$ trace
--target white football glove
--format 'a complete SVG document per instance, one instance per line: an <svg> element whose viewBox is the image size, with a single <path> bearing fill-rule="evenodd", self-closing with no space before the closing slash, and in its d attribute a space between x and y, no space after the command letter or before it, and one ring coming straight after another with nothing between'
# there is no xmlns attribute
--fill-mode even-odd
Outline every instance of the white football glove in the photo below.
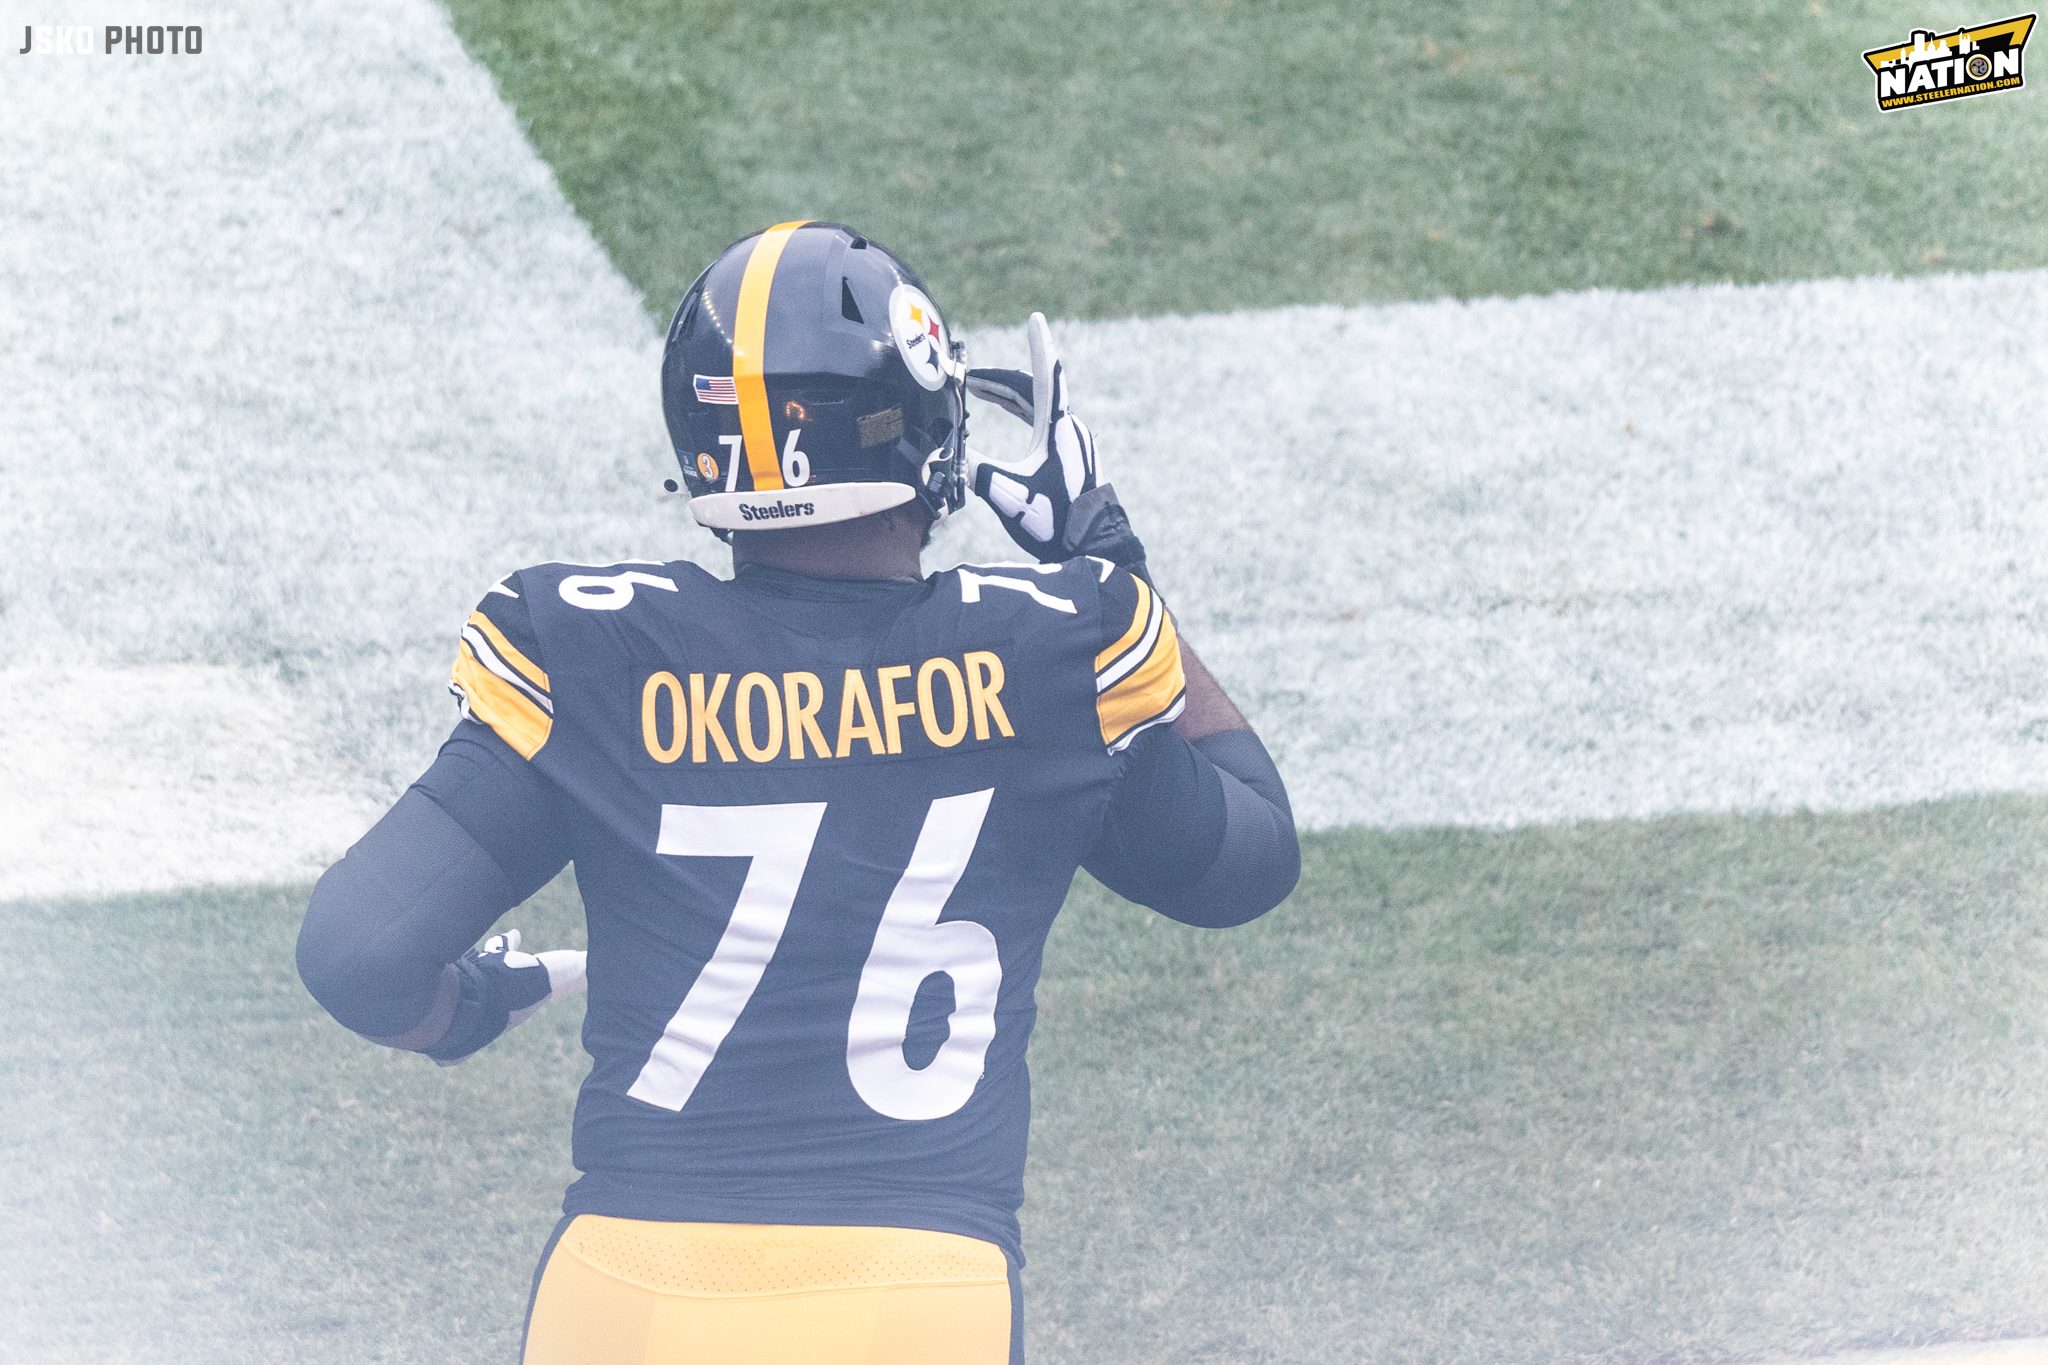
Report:
<svg viewBox="0 0 2048 1365"><path fill-rule="evenodd" d="M586 986L586 953L581 950L553 950L535 954L519 951L520 933L515 929L486 939L456 963L461 988L455 1017L446 1036L426 1053L442 1066L458 1064L551 1001L582 993Z"/></svg>
<svg viewBox="0 0 2048 1365"><path fill-rule="evenodd" d="M1061 562L1088 553L1142 572L1144 553L1109 485L1101 482L1093 433L1070 409L1063 364L1056 354L1045 317L1034 311L1026 325L1032 372L992 368L969 369L966 381L969 394L995 404L1032 427L1029 443L1022 455L1008 462L968 449L968 475L975 492L991 506L1014 541L1041 562Z"/></svg>

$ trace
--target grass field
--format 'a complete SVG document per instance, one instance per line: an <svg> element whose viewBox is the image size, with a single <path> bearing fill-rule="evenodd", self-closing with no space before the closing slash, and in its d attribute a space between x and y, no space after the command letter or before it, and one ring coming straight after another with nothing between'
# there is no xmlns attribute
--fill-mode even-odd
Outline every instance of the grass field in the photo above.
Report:
<svg viewBox="0 0 2048 1365"><path fill-rule="evenodd" d="M1051 941L1035 1057L1038 1100L1026 1218L1032 1350L1040 1362L1717 1360L2048 1329L2040 1288L2048 1197L2048 802L1985 799L1840 817L1676 819L1515 832L1342 833L1313 838L1303 892L1264 923L1221 935L1176 927L1082 885ZM573 1007L552 1012L457 1072L363 1046L318 1014L287 968L303 887L0 909L13 960L4 1134L0 1309L20 1358L423 1362L507 1357L529 1268L567 1177L566 1124L580 1065ZM576 936L573 889L560 884L515 917L540 942Z"/></svg>
<svg viewBox="0 0 2048 1365"><path fill-rule="evenodd" d="M1243 317L1154 324L1162 312L2048 266L2048 132L2038 90L1880 116L1860 50L1993 12L1952 3L1572 7L1527 0L1441 11L1334 0L839 6L795 0L450 0L453 24L529 133L540 165L426 5L382 0L260 24L219 6L217 57L94 86L110 65L37 68L39 134L0 148L29 205L0 234L0 277L24 303L0 319L6 531L34 550L0 565L0 616L18 653L0 700L63 695L65 719L123 704L188 731L167 747L124 721L88 765L62 761L80 729L35 736L82 812L210 802L229 710L388 786L446 716L437 671L473 592L519 559L677 550L679 508L655 506L654 329L700 264L741 231L803 214L854 221L918 261L957 322L1142 315L1076 338L1088 393L1130 496L1178 503L1156 540L1230 684L1286 658L1281 700L1339 687L1385 732L1276 725L1276 744L1373 772L1416 766L1426 725L1494 756L1443 780L1613 811L1633 788L1572 789L1568 761L1631 715L1667 732L1682 796L1692 744L1804 772L1856 769L1879 792L1931 742L1994 787L2045 744L2037 603L2040 344L1999 307L1951 310L2016 376L1957 449L1829 450L1848 411L1907 420L1972 392L1935 327L1895 337L1902 378L1859 361L1781 299L1721 302L1721 331L1561 325L1558 318L1639 316L1595 297L1432 313L1430 336L1347 340ZM1855 813L1689 816L1517 830L1330 830L1311 837L1302 890L1267 922L1219 936L1168 925L1081 885L1047 957L1026 1230L1033 1362L1715 1361L2048 1332L2048 800L1985 796ZM289 970L304 885L208 885L188 868L183 891L0 903L10 963L0 1081L0 1360L405 1362L508 1359L531 1263L567 1182L577 1008L559 1008L454 1072L365 1046L318 1013ZM1302 516L1357 507L1284 602L1345 644L1294 663L1236 525L1189 492L1180 423L1235 433L1207 408L1157 413L1119 358L1173 335L1209 395L1307 345L1334 363L1294 366L1285 452L1326 472ZM1882 735L1900 695L1954 713L1871 752L1806 719L1836 711ZM536 944L580 935L574 888L559 884L514 917ZM105 179L49 176L36 148L75 129ZM167 707L168 661L215 671L206 706ZM1811 308L1856 331L1872 291L1844 279ZM1736 509L1756 542L1646 508ZM51 803L0 720L14 799ZM1692 653L1719 647L1727 681L1695 696ZM1642 634L1626 613L1646 603L1695 629ZM1816 405L1753 410L1790 373ZM84 255L96 268L53 292L48 269ZM631 289L554 198L550 171ZM116 823L96 862L137 854ZM1670 405L1634 413L1646 373ZM1744 308L1778 349L1744 346ZM153 214L111 210L146 183ZM1357 321L1383 335L1419 309Z"/></svg>
<svg viewBox="0 0 2048 1365"><path fill-rule="evenodd" d="M700 266L738 234L786 217L823 216L854 222L918 261L958 320L1011 322L1035 307L1057 318L1391 299L2048 264L2048 122L2023 98L1976 99L1909 117L1879 114L1860 51L1905 37L1906 27L1984 20L1986 12L1947 0L1911 9L1876 3L1610 5L1591 12L1542 0L1424 9L1377 0L1150 0L1137 4L880 4L855 13L818 0L672 6L647 0L586 0L538 7L515 0L450 0L463 41L488 66L577 209L663 320Z"/></svg>

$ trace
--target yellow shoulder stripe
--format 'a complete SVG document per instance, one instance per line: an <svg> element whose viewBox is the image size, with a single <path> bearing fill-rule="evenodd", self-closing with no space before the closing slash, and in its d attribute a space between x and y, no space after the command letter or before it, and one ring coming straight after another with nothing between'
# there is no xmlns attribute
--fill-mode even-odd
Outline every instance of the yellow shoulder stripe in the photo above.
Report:
<svg viewBox="0 0 2048 1365"><path fill-rule="evenodd" d="M530 682L543 691L548 690L550 686L548 675L528 658L479 610L472 612L467 623L479 629L504 661L517 670Z"/></svg>
<svg viewBox="0 0 2048 1365"><path fill-rule="evenodd" d="M1130 730L1155 718L1173 706L1186 687L1177 634L1170 615L1163 613L1160 629L1152 651L1136 669L1097 697L1098 716L1103 742L1113 745Z"/></svg>
<svg viewBox="0 0 2048 1365"><path fill-rule="evenodd" d="M1127 630L1116 642L1098 654L1095 659L1095 669L1099 673L1105 669L1136 642L1145 630L1150 612L1151 590L1143 579L1132 576L1138 592L1135 614Z"/></svg>
<svg viewBox="0 0 2048 1365"><path fill-rule="evenodd" d="M490 727L524 758L531 759L548 741L553 719L515 686L485 668L465 641L460 645L451 681L464 703L465 713Z"/></svg>

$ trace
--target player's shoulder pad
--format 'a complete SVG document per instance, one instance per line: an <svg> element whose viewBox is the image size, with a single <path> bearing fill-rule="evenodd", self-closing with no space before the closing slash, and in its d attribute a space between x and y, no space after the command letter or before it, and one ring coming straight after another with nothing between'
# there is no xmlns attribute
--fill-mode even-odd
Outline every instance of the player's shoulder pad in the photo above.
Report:
<svg viewBox="0 0 2048 1365"><path fill-rule="evenodd" d="M1083 562L1093 565L1099 578L1098 597L1102 636L1095 659L1098 722L1103 742L1112 754L1121 750L1146 729L1175 720L1185 705L1185 677L1175 623L1161 596L1148 583L1124 569L1092 557Z"/></svg>
<svg viewBox="0 0 2048 1365"><path fill-rule="evenodd" d="M572 622L617 623L619 613L638 598L663 599L717 579L689 561L666 562L634 559L599 565L555 562L532 565L505 576L487 590L464 625L450 684L465 717L488 726L523 756L530 759L547 743L553 728L557 699L547 671L548 640L554 640L564 658L579 658L582 645L574 635L562 640Z"/></svg>
<svg viewBox="0 0 2048 1365"><path fill-rule="evenodd" d="M550 565L508 573L485 592L463 625L448 686L466 718L487 726L523 757L530 759L546 744L553 725L554 705L540 641L534 626L527 594Z"/></svg>

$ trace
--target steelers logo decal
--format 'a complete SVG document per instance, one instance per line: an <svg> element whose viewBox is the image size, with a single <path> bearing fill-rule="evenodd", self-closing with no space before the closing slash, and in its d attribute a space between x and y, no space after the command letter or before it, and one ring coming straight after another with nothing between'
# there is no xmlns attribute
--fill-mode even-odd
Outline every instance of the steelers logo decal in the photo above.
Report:
<svg viewBox="0 0 2048 1365"><path fill-rule="evenodd" d="M949 338L945 325L934 305L922 291L908 284L898 284L891 294L889 308L892 334L910 372L926 390L936 391L944 387L951 358Z"/></svg>
<svg viewBox="0 0 2048 1365"><path fill-rule="evenodd" d="M695 461L697 469L701 477L707 481L716 481L719 474L719 464L708 452L698 452Z"/></svg>

